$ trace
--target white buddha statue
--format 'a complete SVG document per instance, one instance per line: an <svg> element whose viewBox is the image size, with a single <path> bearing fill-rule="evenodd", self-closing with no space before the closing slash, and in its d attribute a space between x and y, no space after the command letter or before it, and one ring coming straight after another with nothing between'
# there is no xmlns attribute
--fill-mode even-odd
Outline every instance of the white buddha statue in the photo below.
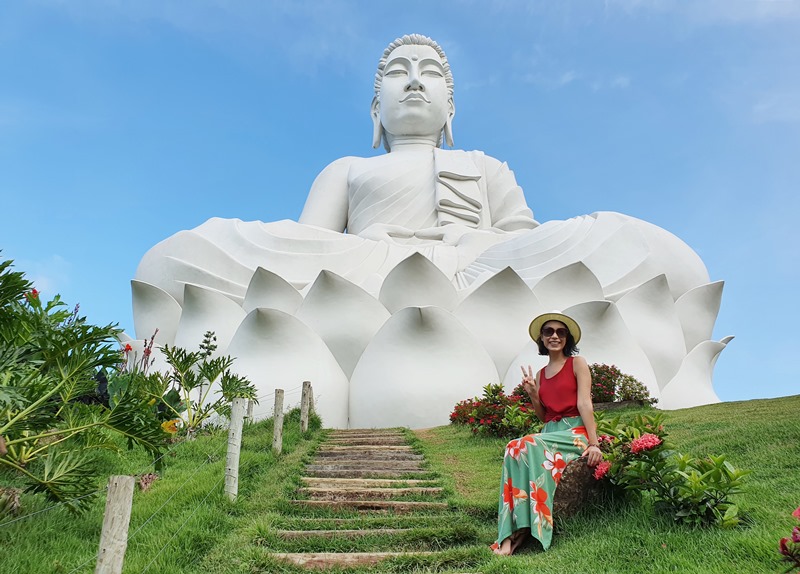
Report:
<svg viewBox="0 0 800 574"><path fill-rule="evenodd" d="M180 232L153 247L140 262L133 284L135 329L140 340L159 328L159 341L194 346L208 329L217 330L220 352L237 351L244 369L271 369L288 377L314 378L288 363L286 354L269 364L240 356L256 352L252 342L265 335L264 329L312 329L299 339L319 337L342 370L329 391L349 398L328 412L331 426L427 425L444 423L454 402L478 393L492 375L512 386L518 367L514 360L537 361L527 340L526 321L540 312L559 307L587 326L582 354L599 362L614 363L640 378L667 407L718 401L711 387L712 365L727 340L701 353L694 349L710 339L723 284L710 282L704 264L688 246L667 231L622 214L606 212L538 225L509 166L479 151L441 149L443 141L452 147L455 109L451 68L441 47L428 37L409 34L389 44L378 64L372 106L373 148L383 143L387 153L373 157L344 157L328 165L315 179L298 222L263 223L215 218L192 230ZM461 341L469 356L443 342L437 351L435 342L406 353L425 353L431 345L435 364L420 360L420 372L406 372L404 377L427 378L443 390L423 416L417 417L418 404L390 419L354 396L355 387L379 373L369 371L394 352L404 361L420 359L403 355L403 346L424 323L442 330L432 341ZM329 318L355 302L371 309L349 326L353 341L337 338L342 319L332 328ZM274 310L292 317L249 325L252 313L269 314ZM407 307L420 308L420 323L406 317L389 326ZM442 369L456 359L465 363L466 371L457 376ZM442 308L444 314L426 323L426 307ZM381 397L397 401L404 395L382 392ZM598 334L592 358L592 324ZM274 381L262 383L264 388L276 388ZM498 319L513 313L514 320Z"/></svg>

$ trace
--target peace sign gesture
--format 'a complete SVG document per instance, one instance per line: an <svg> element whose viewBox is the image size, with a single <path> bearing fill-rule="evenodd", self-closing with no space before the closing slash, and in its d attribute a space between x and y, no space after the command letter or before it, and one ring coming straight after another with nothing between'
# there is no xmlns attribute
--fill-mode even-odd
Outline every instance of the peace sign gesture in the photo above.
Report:
<svg viewBox="0 0 800 574"><path fill-rule="evenodd" d="M529 364L526 372L525 366L521 366L522 374L522 385L523 387L530 397L533 403L538 403L539 401L538 390L539 386L533 374L532 368Z"/></svg>

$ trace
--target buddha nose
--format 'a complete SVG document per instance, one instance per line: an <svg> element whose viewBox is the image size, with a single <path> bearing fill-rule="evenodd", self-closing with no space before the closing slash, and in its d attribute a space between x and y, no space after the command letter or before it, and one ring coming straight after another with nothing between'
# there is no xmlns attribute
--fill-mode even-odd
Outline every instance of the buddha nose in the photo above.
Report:
<svg viewBox="0 0 800 574"><path fill-rule="evenodd" d="M409 81L405 89L406 91L415 90L424 92L425 90L424 84L421 81L420 75L416 69L411 69L409 76Z"/></svg>

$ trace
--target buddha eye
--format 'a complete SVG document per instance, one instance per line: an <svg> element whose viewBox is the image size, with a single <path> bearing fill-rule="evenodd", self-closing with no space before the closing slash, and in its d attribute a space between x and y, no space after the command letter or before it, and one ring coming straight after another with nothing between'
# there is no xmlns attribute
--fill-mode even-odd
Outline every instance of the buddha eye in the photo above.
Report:
<svg viewBox="0 0 800 574"><path fill-rule="evenodd" d="M407 71L404 67L400 66L393 66L385 71L384 76L404 76L409 75Z"/></svg>

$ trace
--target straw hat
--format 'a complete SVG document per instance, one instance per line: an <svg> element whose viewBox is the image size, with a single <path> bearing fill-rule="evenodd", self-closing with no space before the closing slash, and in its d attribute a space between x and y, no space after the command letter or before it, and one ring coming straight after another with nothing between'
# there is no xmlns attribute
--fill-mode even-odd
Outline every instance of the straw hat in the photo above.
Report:
<svg viewBox="0 0 800 574"><path fill-rule="evenodd" d="M539 339L543 325L549 321L558 321L564 324L572 335L576 345L581 337L581 329L575 320L568 316L558 311L552 311L538 316L530 323L529 332L531 337L535 342Z"/></svg>

